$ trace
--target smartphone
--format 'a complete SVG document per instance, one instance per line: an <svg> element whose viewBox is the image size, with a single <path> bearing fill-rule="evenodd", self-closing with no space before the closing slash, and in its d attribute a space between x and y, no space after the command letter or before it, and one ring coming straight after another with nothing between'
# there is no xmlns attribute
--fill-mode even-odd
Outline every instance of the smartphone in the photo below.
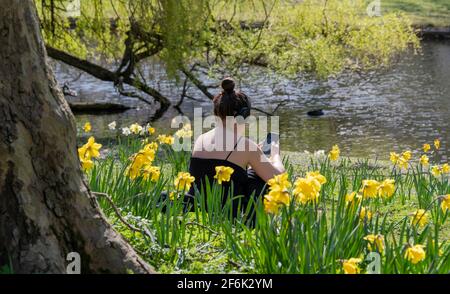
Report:
<svg viewBox="0 0 450 294"><path fill-rule="evenodd" d="M268 133L266 138L264 142L263 141L262 150L263 152L266 156L270 156L271 150L271 143L274 142L278 142L279 140L279 135L276 133Z"/></svg>

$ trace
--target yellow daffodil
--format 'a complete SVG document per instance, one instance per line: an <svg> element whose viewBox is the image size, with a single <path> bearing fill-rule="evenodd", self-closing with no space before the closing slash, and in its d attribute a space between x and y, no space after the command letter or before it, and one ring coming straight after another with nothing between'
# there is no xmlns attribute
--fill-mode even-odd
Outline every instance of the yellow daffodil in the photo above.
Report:
<svg viewBox="0 0 450 294"><path fill-rule="evenodd" d="M84 158L80 158L80 161L82 165L82 169L85 171L91 170L94 165L93 161L90 159Z"/></svg>
<svg viewBox="0 0 450 294"><path fill-rule="evenodd" d="M78 149L78 153L80 158L87 159L95 158L99 157L100 153L99 150L101 149L102 145L95 142L95 138L91 136L86 144L79 148Z"/></svg>
<svg viewBox="0 0 450 294"><path fill-rule="evenodd" d="M400 155L399 154L394 152L390 152L390 160L393 164L397 164L398 160L400 159Z"/></svg>
<svg viewBox="0 0 450 294"><path fill-rule="evenodd" d="M192 137L193 133L192 129L190 124L187 124L183 126L184 127L180 129L175 133L175 137L176 136L180 138L188 138Z"/></svg>
<svg viewBox="0 0 450 294"><path fill-rule="evenodd" d="M424 245L416 244L418 245L411 246L406 249L404 257L413 264L416 264L422 261L426 258L426 253L424 249L425 246Z"/></svg>
<svg viewBox="0 0 450 294"><path fill-rule="evenodd" d="M316 179L321 185L325 184L327 182L326 178L322 175L321 175L319 171L311 171L313 172L308 172L306 173L306 177L312 177Z"/></svg>
<svg viewBox="0 0 450 294"><path fill-rule="evenodd" d="M189 172L179 172L176 179L174 180L174 184L175 188L179 191L187 191L190 189L191 185L195 180L196 179L192 176L191 176Z"/></svg>
<svg viewBox="0 0 450 294"><path fill-rule="evenodd" d="M158 167L150 165L146 165L142 170L142 174L144 179L147 180L149 180L153 182L157 182L159 180L160 176L160 167Z"/></svg>
<svg viewBox="0 0 450 294"><path fill-rule="evenodd" d="M143 127L137 123L132 124L129 128L129 130L132 132L130 133L136 134L140 134L143 129Z"/></svg>
<svg viewBox="0 0 450 294"><path fill-rule="evenodd" d="M140 176L141 171L141 167L137 165L132 164L127 168L126 173L131 180L132 178L132 180Z"/></svg>
<svg viewBox="0 0 450 294"><path fill-rule="evenodd" d="M299 178L295 181L293 193L296 200L297 200L303 204L310 202L316 202L318 199L321 186L320 182L315 177L309 176L305 178Z"/></svg>
<svg viewBox="0 0 450 294"><path fill-rule="evenodd" d="M213 178L217 179L218 184L222 184L222 182L229 182L232 174L233 174L234 170L233 168L225 166L215 166L216 174Z"/></svg>
<svg viewBox="0 0 450 294"><path fill-rule="evenodd" d="M380 185L380 184L378 181L374 180L363 180L362 185L361 191L360 191L363 195L364 198L374 198L376 197L378 193L378 189Z"/></svg>
<svg viewBox="0 0 450 294"><path fill-rule="evenodd" d="M428 217L426 212L424 209L420 209L416 211L415 211L413 215L412 216L412 225L418 225L421 227L425 226L426 225L428 221Z"/></svg>
<svg viewBox="0 0 450 294"><path fill-rule="evenodd" d="M273 178L268 181L269 190L268 194L264 196L264 204L265 212L267 213L278 214L279 208L283 205L290 205L290 196L287 190L291 185L288 179L288 173L283 173L273 177Z"/></svg>
<svg viewBox="0 0 450 294"><path fill-rule="evenodd" d="M394 152L390 152L390 160L393 164L397 165L401 168L404 169L408 168L408 161L411 159L412 155L411 151L406 151L402 153L402 155L399 154Z"/></svg>
<svg viewBox="0 0 450 294"><path fill-rule="evenodd" d="M435 139L434 142L434 146L437 151L440 147L440 140L439 139Z"/></svg>
<svg viewBox="0 0 450 294"><path fill-rule="evenodd" d="M441 171L443 174L447 174L450 173L450 165L447 163L443 164L441 167Z"/></svg>
<svg viewBox="0 0 450 294"><path fill-rule="evenodd" d="M101 144L95 143L95 139L94 137L90 137L87 143L78 149L78 153L82 168L85 171L91 170L94 165L93 161L90 159L94 158L99 157L100 153L99 151L102 146Z"/></svg>
<svg viewBox="0 0 450 294"><path fill-rule="evenodd" d="M157 140L161 143L159 144L163 144L172 145L174 142L174 138L172 136L168 135L159 135L157 138Z"/></svg>
<svg viewBox="0 0 450 294"><path fill-rule="evenodd" d="M345 197L346 204L347 203L353 202L354 198L355 200L356 192L352 192L348 194Z"/></svg>
<svg viewBox="0 0 450 294"><path fill-rule="evenodd" d="M143 149L146 150L152 150L156 151L158 148L158 143L154 142L150 142L152 143L147 143L144 147Z"/></svg>
<svg viewBox="0 0 450 294"><path fill-rule="evenodd" d="M408 167L408 160L406 160L406 158L402 156L398 159L397 165L398 163L398 166L402 169L407 169Z"/></svg>
<svg viewBox="0 0 450 294"><path fill-rule="evenodd" d="M421 156L419 161L422 166L428 166L429 164L429 159L427 155L423 155Z"/></svg>
<svg viewBox="0 0 450 294"><path fill-rule="evenodd" d="M152 161L147 159L142 153L138 153L131 156L131 163L130 165L127 169L126 174L132 179L134 179L141 175L142 168L147 165L151 164Z"/></svg>
<svg viewBox="0 0 450 294"><path fill-rule="evenodd" d="M431 148L430 144L423 144L423 150L426 154Z"/></svg>
<svg viewBox="0 0 450 294"><path fill-rule="evenodd" d="M395 190L395 186L394 185L395 181L391 179L387 179L382 182L381 183L378 188L378 195L384 198L388 198L390 197L394 194Z"/></svg>
<svg viewBox="0 0 450 294"><path fill-rule="evenodd" d="M275 202L279 204L286 205L286 206L290 204L290 196L288 192L287 191L271 190L266 196L265 194L265 198L266 200Z"/></svg>
<svg viewBox="0 0 450 294"><path fill-rule="evenodd" d="M276 214L278 213L281 206L284 205L288 206L290 203L290 197L289 193L285 190L280 190L278 185L274 190L269 189L269 193L268 194L264 196L264 208L266 213Z"/></svg>
<svg viewBox="0 0 450 294"><path fill-rule="evenodd" d="M329 157L331 161L334 161L338 159L340 155L340 150L338 146L339 145L334 145L329 153Z"/></svg>
<svg viewBox="0 0 450 294"><path fill-rule="evenodd" d="M153 126L152 128L150 124L147 124L143 130L144 134L146 132L151 135L151 134L155 133L155 129Z"/></svg>
<svg viewBox="0 0 450 294"><path fill-rule="evenodd" d="M370 221L372 217L372 212L365 207L361 207L360 215L359 216L360 220L364 221L364 220L368 219L366 220Z"/></svg>
<svg viewBox="0 0 450 294"><path fill-rule="evenodd" d="M357 194L356 192L351 192L345 196L345 200L347 205L351 204L352 206L357 205L361 202L362 198L363 198L361 194Z"/></svg>
<svg viewBox="0 0 450 294"><path fill-rule="evenodd" d="M356 274L360 273L360 269L358 265L362 260L359 258L351 258L347 260L344 260L343 263L343 269L345 274Z"/></svg>
<svg viewBox="0 0 450 294"><path fill-rule="evenodd" d="M86 132L86 133L90 132L92 128L90 122L86 122L83 127L84 132Z"/></svg>
<svg viewBox="0 0 450 294"><path fill-rule="evenodd" d="M151 165L155 158L156 150L154 149L155 145L151 143L149 144L148 144L142 149L138 152L134 154L130 157L131 163L126 172L128 176L132 179L134 179L139 176L141 175L142 170L144 166Z"/></svg>
<svg viewBox="0 0 450 294"><path fill-rule="evenodd" d="M264 209L266 213L274 214L278 214L279 210L281 205L275 201L273 201L269 198L267 198L267 194L264 198Z"/></svg>
<svg viewBox="0 0 450 294"><path fill-rule="evenodd" d="M143 165L152 163L153 162L155 158L156 150L147 146L146 146L138 152L136 156L136 157L140 157L138 159L142 161Z"/></svg>
<svg viewBox="0 0 450 294"><path fill-rule="evenodd" d="M402 153L402 157L407 161L408 161L410 160L412 156L412 152L408 150L409 151L406 151Z"/></svg>
<svg viewBox="0 0 450 294"><path fill-rule="evenodd" d="M436 165L431 168L431 172L434 177L439 177L441 175L442 171L440 167Z"/></svg>
<svg viewBox="0 0 450 294"><path fill-rule="evenodd" d="M450 209L450 194L445 195L442 199L441 206L441 208L444 213L448 210Z"/></svg>
<svg viewBox="0 0 450 294"><path fill-rule="evenodd" d="M275 176L267 182L267 183L272 190L278 189L279 190L284 190L290 187L292 185L291 184L288 179L288 175L287 173L283 173Z"/></svg>
<svg viewBox="0 0 450 294"><path fill-rule="evenodd" d="M368 249L371 251L375 250L381 253L385 252L384 251L385 246L384 245L384 236L380 234L376 235L372 234L370 234L364 237L364 240L368 241Z"/></svg>

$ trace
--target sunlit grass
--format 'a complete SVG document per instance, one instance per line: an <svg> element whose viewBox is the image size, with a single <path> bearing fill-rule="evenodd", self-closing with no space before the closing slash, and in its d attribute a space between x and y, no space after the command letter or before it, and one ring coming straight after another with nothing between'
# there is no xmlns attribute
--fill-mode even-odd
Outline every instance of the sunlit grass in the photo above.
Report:
<svg viewBox="0 0 450 294"><path fill-rule="evenodd" d="M450 1L444 0L382 0L381 3L382 7L382 11L389 12L404 12L409 16L414 24L419 25L449 26L450 26Z"/></svg>

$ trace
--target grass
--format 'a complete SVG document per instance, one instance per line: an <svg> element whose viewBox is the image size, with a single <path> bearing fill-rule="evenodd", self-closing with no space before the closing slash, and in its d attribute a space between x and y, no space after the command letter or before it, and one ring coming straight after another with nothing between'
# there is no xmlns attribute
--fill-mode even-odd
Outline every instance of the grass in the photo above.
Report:
<svg viewBox="0 0 450 294"><path fill-rule="evenodd" d="M381 0L382 10L384 12L396 12L398 11L406 13L412 20L413 24L421 26L427 26L429 25L439 27L446 27L450 26L450 1L446 0Z"/></svg>
<svg viewBox="0 0 450 294"><path fill-rule="evenodd" d="M427 26L446 27L450 26L450 1L446 0L380 0L382 13L401 12L409 16L413 24L417 26ZM256 11L256 18L263 19L264 17L262 8L258 6L256 1L256 7L249 7L246 5L238 8L239 17L245 19L255 19L255 13L252 11ZM319 5L323 5L324 0L318 0ZM369 4L375 0L364 0Z"/></svg>
<svg viewBox="0 0 450 294"><path fill-rule="evenodd" d="M231 197L222 194L222 186L215 182L206 184L205 190L197 191L193 211L183 210L182 198L165 199L161 197L161 191L166 190L178 193L173 184L178 172L187 170L189 152L174 152L170 145L160 145L151 165L161 167L161 175L154 183L139 176L132 180L127 176L129 167L134 161L129 159L145 145L140 137L129 136L118 141L102 159L95 160L95 165L87 174L92 191L108 194L127 224L119 219L112 206L105 198L99 197L99 203L117 230L123 234L143 257L162 273L343 273L343 263L351 258L360 258L359 268L363 274L371 260L366 260L372 250L381 251L380 272L385 273L450 273L450 256L448 214L441 209L439 195L450 194L450 187L447 175L435 177L430 174L429 169L416 164L411 160L409 168L402 170L389 163L365 159L341 158L332 162L325 156L307 155L303 153L284 153L289 179L292 184L296 178L305 177L306 171L319 171L328 181L321 186L318 201L301 203L293 198L291 189L291 203L287 206L281 205L278 214L266 213L262 201L253 203L249 207L255 209L256 221L254 227L248 226L251 215L251 209L246 210L233 219L231 215ZM386 198L374 197L346 203L346 195L353 191L359 191L364 179L395 179L395 194ZM424 245L426 257L415 265L405 258L405 252L410 247L417 244ZM364 237L370 234L382 235L384 239L384 251L370 246ZM428 221L424 226L411 224L412 214L418 209L426 210ZM363 207L372 212L372 218L359 218ZM228 201L222 206L222 197L227 197ZM152 135L146 141L154 141L156 137Z"/></svg>

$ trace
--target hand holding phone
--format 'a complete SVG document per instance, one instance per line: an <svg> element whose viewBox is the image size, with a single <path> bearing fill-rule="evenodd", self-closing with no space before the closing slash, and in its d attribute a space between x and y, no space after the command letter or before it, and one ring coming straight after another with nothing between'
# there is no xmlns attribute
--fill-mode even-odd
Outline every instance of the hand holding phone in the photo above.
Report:
<svg viewBox="0 0 450 294"><path fill-rule="evenodd" d="M262 144L262 149L263 153L267 156L269 156L271 155L272 147L273 143L277 145L278 145L279 141L279 135L276 133L268 133L266 139Z"/></svg>

